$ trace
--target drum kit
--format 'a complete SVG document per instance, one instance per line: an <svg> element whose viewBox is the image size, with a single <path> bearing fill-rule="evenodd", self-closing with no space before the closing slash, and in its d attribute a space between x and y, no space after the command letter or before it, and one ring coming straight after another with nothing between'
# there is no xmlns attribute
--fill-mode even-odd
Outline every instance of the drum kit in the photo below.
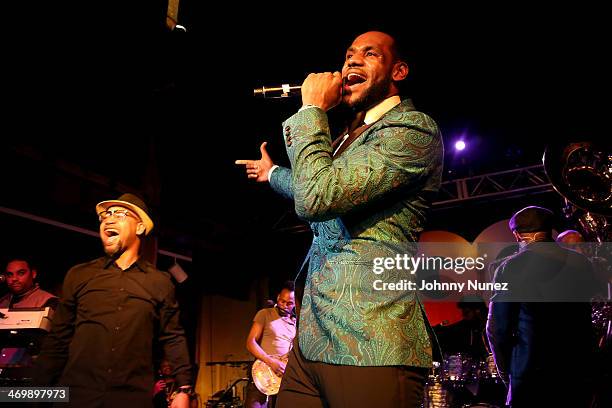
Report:
<svg viewBox="0 0 612 408"><path fill-rule="evenodd" d="M506 391L498 372L492 355L488 355L485 359L479 360L466 353L446 354L442 362L434 362L425 386L423 408L458 408L479 407L498 408L499 406L494 404L504 400ZM495 391L491 394L481 391L487 389Z"/></svg>

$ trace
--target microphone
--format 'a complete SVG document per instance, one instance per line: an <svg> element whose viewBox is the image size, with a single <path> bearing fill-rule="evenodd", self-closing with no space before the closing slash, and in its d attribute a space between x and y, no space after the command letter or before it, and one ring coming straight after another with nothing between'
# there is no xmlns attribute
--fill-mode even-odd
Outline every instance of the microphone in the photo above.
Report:
<svg viewBox="0 0 612 408"><path fill-rule="evenodd" d="M299 96L301 95L301 86L299 85L282 84L281 86L271 87L263 87L254 89L254 97L273 98L283 98Z"/></svg>
<svg viewBox="0 0 612 408"><path fill-rule="evenodd" d="M301 95L301 85L282 84L282 85L274 87L263 87L254 89L254 97L272 98L277 99L281 98L296 97ZM342 81L341 93L344 95L347 78L343 78Z"/></svg>

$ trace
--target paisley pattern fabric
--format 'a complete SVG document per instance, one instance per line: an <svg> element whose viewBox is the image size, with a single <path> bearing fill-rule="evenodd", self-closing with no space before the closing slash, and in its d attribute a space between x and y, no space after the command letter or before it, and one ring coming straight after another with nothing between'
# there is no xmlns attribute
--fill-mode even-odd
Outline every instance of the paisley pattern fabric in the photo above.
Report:
<svg viewBox="0 0 612 408"><path fill-rule="evenodd" d="M405 270L388 270L379 275L373 274L373 258L378 257L394 257L398 254L414 254L416 241L423 228L431 194L440 188L443 160L443 145L438 127L430 117L414 110L410 100L404 100L366 130L339 156L332 160L331 138L326 113L316 107L297 112L282 125L292 170L279 168L272 173L270 183L274 190L294 200L297 214L311 223L314 237L299 324L299 345L304 356L310 360L334 364L365 366L406 365L420 367L430 367L432 351L426 322L419 299L411 291L376 291L373 286L373 281L397 282L410 277Z"/></svg>
<svg viewBox="0 0 612 408"><path fill-rule="evenodd" d="M291 170L283 167L277 167L273 172L274 177L270 178L269 182L272 188L277 192L283 196L288 199L293 199L293 185L291 175Z"/></svg>

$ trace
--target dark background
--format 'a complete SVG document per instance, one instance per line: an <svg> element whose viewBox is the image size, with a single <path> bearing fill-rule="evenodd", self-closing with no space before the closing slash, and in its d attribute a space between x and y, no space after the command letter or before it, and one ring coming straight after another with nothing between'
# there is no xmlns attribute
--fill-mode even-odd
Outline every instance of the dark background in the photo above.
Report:
<svg viewBox="0 0 612 408"><path fill-rule="evenodd" d="M372 29L388 30L406 45L411 72L407 89L418 109L431 115L441 127L446 146L445 175L446 180L540 163L546 143L565 137L604 141L608 136L608 28L599 20L603 13L596 9L537 11L514 4L511 9L374 9L380 4L342 6L336 10L309 5L308 10L268 9L231 4L212 7L194 0L181 0L179 20L188 32L171 32L164 26L165 1L53 3L47 4L22 3L7 11L4 39L2 110L4 119L0 169L0 205L96 231L95 203L130 190L143 196L152 208L160 248L193 257L193 263L182 262L193 283L183 288L186 308L199 293L219 293L244 298L254 277L266 276L274 283L294 276L310 242L310 232L289 232L299 223L289 203L274 195L266 185L252 185L233 161L239 158L258 158L258 144L267 139L270 153L279 164L287 164L279 124L300 106L300 100L255 100L251 89L289 82L299 84L309 72L339 70L346 48L357 34ZM50 287L57 286L70 266L98 256L101 249L96 239L0 213L2 255L29 252L40 260L41 280ZM563 200L553 192L493 202L478 201L432 212L429 229L451 230L471 240L485 227L530 204L544 205L559 213ZM459 156L451 148L457 137L464 137L469 148ZM172 258L160 256L160 269L172 265ZM559 227L572 226L559 216Z"/></svg>

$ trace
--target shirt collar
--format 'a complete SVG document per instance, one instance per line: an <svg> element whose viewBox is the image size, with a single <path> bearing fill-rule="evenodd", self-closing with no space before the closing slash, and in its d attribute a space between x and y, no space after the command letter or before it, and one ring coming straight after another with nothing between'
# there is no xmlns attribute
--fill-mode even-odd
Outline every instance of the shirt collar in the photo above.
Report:
<svg viewBox="0 0 612 408"><path fill-rule="evenodd" d="M401 103L401 99L399 95L396 95L389 97L367 111L365 117L364 122L367 126L375 122L383 116L383 115L396 106Z"/></svg>
<svg viewBox="0 0 612 408"><path fill-rule="evenodd" d="M146 261L141 258L143 257L139 257L127 270L131 269L131 268L135 267L139 268L142 272L146 272L146 264L145 266ZM112 263L113 265L115 260L114 258L107 255L103 258L103 269L107 269Z"/></svg>

